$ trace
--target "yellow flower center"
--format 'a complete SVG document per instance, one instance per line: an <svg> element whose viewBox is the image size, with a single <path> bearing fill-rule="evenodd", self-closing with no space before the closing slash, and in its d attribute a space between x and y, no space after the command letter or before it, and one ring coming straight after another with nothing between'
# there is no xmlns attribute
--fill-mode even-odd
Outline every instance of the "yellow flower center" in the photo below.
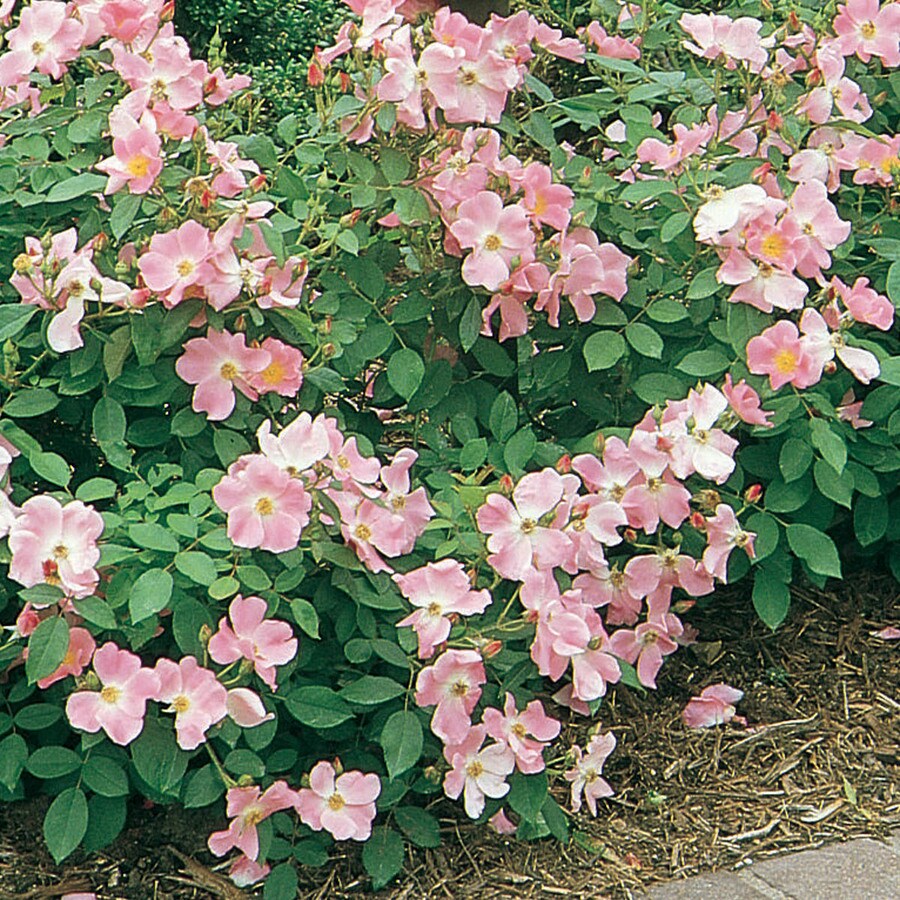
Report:
<svg viewBox="0 0 900 900"><path fill-rule="evenodd" d="M464 697L468 694L469 686L465 681L457 681L452 685L450 693L456 697Z"/></svg>
<svg viewBox="0 0 900 900"><path fill-rule="evenodd" d="M67 558L69 553L68 548L62 544L58 544L53 550L53 554L54 558L58 560Z"/></svg>
<svg viewBox="0 0 900 900"><path fill-rule="evenodd" d="M121 695L121 690L117 687L113 685L106 685L100 692L100 696L102 701L108 704L115 704L119 699Z"/></svg>
<svg viewBox="0 0 900 900"><path fill-rule="evenodd" d="M625 576L623 572L616 569L613 569L610 573L609 579L614 588L621 589L625 583Z"/></svg>
<svg viewBox="0 0 900 900"><path fill-rule="evenodd" d="M133 178L143 178L148 174L151 161L145 154L137 154L130 159L126 165L126 169ZM183 261L180 265L184 265Z"/></svg>
<svg viewBox="0 0 900 900"><path fill-rule="evenodd" d="M872 40L876 35L876 27L872 21L864 21L860 27L860 34L867 40Z"/></svg>
<svg viewBox="0 0 900 900"><path fill-rule="evenodd" d="M16 272L23 273L33 270L33 262L30 256L25 253L21 253L13 260L13 266Z"/></svg>
<svg viewBox="0 0 900 900"><path fill-rule="evenodd" d="M194 262L188 259L183 259L177 263L176 270L181 278L189 277L193 272L195 268Z"/></svg>
<svg viewBox="0 0 900 900"><path fill-rule="evenodd" d="M182 713L187 711L191 705L189 699L183 695L178 695L172 702L172 708L178 713Z"/></svg>
<svg viewBox="0 0 900 900"><path fill-rule="evenodd" d="M356 526L354 533L355 537L364 542L368 542L372 536L372 530L366 523L361 523Z"/></svg>
<svg viewBox="0 0 900 900"><path fill-rule="evenodd" d="M782 374L790 374L795 371L797 364L797 357L791 350L784 348L776 352L773 358L776 370Z"/></svg>
<svg viewBox="0 0 900 900"><path fill-rule="evenodd" d="M490 234L485 238L484 245L485 249L490 252L497 252L502 246L502 240L497 234Z"/></svg>
<svg viewBox="0 0 900 900"><path fill-rule="evenodd" d="M782 257L786 249L786 244L782 236L777 233L769 233L763 240L761 244L762 251L768 256L778 259Z"/></svg>
<svg viewBox="0 0 900 900"><path fill-rule="evenodd" d="M258 499L255 505L255 511L262 516L268 516L273 514L275 510L275 504L269 497L263 496Z"/></svg>
<svg viewBox="0 0 900 900"><path fill-rule="evenodd" d="M264 811L258 807L250 807L249 809L245 810L242 817L245 826L253 827L260 823L266 816Z"/></svg>
<svg viewBox="0 0 900 900"><path fill-rule="evenodd" d="M527 734L527 730L523 724L517 721L510 729L511 733L521 739L525 738Z"/></svg>
<svg viewBox="0 0 900 900"><path fill-rule="evenodd" d="M85 291L85 286L80 280L75 279L69 283L67 288L70 295L75 298L81 297Z"/></svg>
<svg viewBox="0 0 900 900"><path fill-rule="evenodd" d="M284 380L286 373L285 368L281 362L277 361L273 361L261 373L262 380L268 385L278 385Z"/></svg>
<svg viewBox="0 0 900 900"><path fill-rule="evenodd" d="M343 454L339 454L336 459L339 467L343 469L347 469L350 464L349 460L347 456Z"/></svg>
<svg viewBox="0 0 900 900"><path fill-rule="evenodd" d="M345 801L341 794L334 792L328 799L328 805L330 809L336 812L342 809L345 805Z"/></svg>
<svg viewBox="0 0 900 900"><path fill-rule="evenodd" d="M396 511L400 511L405 509L406 503L406 497L402 495L398 495L391 498L390 502L392 507Z"/></svg>
<svg viewBox="0 0 900 900"><path fill-rule="evenodd" d="M31 47L32 53L36 56L40 56L44 53L46 49L46 45L38 41L34 41Z"/></svg>
<svg viewBox="0 0 900 900"><path fill-rule="evenodd" d="M427 613L432 617L440 617L443 611L441 606L436 602L432 602L427 608Z"/></svg>
<svg viewBox="0 0 900 900"><path fill-rule="evenodd" d="M899 171L900 171L900 157L896 156L888 156L880 163L880 167L883 172L888 175L893 175Z"/></svg>
<svg viewBox="0 0 900 900"><path fill-rule="evenodd" d="M469 67L461 67L459 74L459 80L463 85L470 86L478 83L478 79L477 72L473 69Z"/></svg>
<svg viewBox="0 0 900 900"><path fill-rule="evenodd" d="M237 366L231 362L225 362L220 368L220 374L222 378L228 381L232 381L238 376L239 372Z"/></svg>
<svg viewBox="0 0 900 900"><path fill-rule="evenodd" d="M521 524L520 529L525 535L530 534L534 532L537 526L536 520L529 518L523 520Z"/></svg>
<svg viewBox="0 0 900 900"><path fill-rule="evenodd" d="M482 775L484 771L484 766L480 761L474 760L467 765L465 770L467 775L468 776L476 779Z"/></svg>

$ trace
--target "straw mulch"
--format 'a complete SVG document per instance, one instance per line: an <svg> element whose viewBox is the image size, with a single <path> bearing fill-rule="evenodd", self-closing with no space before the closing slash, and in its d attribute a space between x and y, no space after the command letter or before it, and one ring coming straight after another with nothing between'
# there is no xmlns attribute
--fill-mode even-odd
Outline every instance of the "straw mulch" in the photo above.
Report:
<svg viewBox="0 0 900 900"><path fill-rule="evenodd" d="M372 895L355 846L341 846L328 868L302 871L300 897L335 900L367 894L388 900L411 898L593 898L638 896L650 884L703 871L738 867L763 858L859 836L884 837L900 824L900 644L870 634L888 625L900 626L900 588L892 578L849 579L832 592L798 588L789 620L774 635L756 619L744 595L721 595L704 609L693 609L685 618L699 630L699 643L670 657L660 674L658 691L642 696L626 689L614 690L599 713L605 730L614 730L619 742L605 773L617 796L601 803L597 820L584 813L572 819L573 839L567 847L548 840L527 844L501 837L456 817L455 807L443 806L444 842L438 850L412 851L400 882ZM235 898L246 896L215 871L203 844L205 834L222 824L179 811L137 811L133 825L109 850L60 869L53 866L39 842L41 802L0 809L0 896L41 900L90 885L103 898ZM746 692L738 710L750 723L692 732L683 725L680 713L690 696L721 680ZM573 720L566 737L584 738L584 725ZM566 786L561 780L554 790L564 802Z"/></svg>

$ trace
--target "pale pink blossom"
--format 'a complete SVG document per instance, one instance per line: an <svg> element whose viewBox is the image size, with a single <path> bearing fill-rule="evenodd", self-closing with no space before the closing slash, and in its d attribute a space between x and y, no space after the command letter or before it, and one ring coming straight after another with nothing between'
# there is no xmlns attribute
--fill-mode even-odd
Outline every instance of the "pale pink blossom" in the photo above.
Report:
<svg viewBox="0 0 900 900"><path fill-rule="evenodd" d="M533 774L544 770L543 750L559 735L561 726L559 721L547 715L540 701L536 700L529 702L523 711L519 712L512 694L507 692L503 712L492 707L486 708L482 717L488 735L497 741L506 744L514 755L518 770L525 774Z"/></svg>
<svg viewBox="0 0 900 900"><path fill-rule="evenodd" d="M488 820L488 825L497 833L501 835L511 835L516 833L517 827L508 817L502 807L492 816Z"/></svg>
<svg viewBox="0 0 900 900"><path fill-rule="evenodd" d="M273 463L293 477L297 477L311 469L318 462L325 459L330 450L329 433L328 419L323 415L318 415L314 421L309 413L304 411L289 423L277 436L271 433L272 422L268 420L264 421L257 431L257 438L262 454Z"/></svg>
<svg viewBox="0 0 900 900"><path fill-rule="evenodd" d="M835 408L839 419L849 422L854 429L859 429L873 426L874 422L870 420L862 418L861 413L863 402L862 400L856 401L854 393L851 387L843 396L839 404Z"/></svg>
<svg viewBox="0 0 900 900"><path fill-rule="evenodd" d="M850 314L856 321L871 325L883 331L889 331L893 325L895 314L894 304L886 297L877 293L869 285L869 279L865 277L858 277L851 288L846 285L835 276L830 283L831 287L835 290Z"/></svg>
<svg viewBox="0 0 900 900"><path fill-rule="evenodd" d="M515 767L515 756L505 743L494 743L482 748L486 731L485 725L470 727L457 742L448 744L444 749L444 755L451 768L445 775L443 786L445 794L453 800L463 795L466 814L471 818L478 818L484 810L486 796L497 800L506 795L510 789L506 779Z"/></svg>
<svg viewBox="0 0 900 900"><path fill-rule="evenodd" d="M526 211L519 205L505 206L500 196L492 191L482 191L459 205L458 218L448 228L462 248L473 250L463 262L462 275L467 284L495 290L510 276L510 265L513 258L529 261L533 258L534 237L529 226Z"/></svg>
<svg viewBox="0 0 900 900"><path fill-rule="evenodd" d="M732 249L716 273L718 282L737 287L728 298L730 302L743 302L755 307L763 312L770 313L776 308L789 311L802 308L808 289L806 284L788 271L765 261L756 262L740 250Z"/></svg>
<svg viewBox="0 0 900 900"><path fill-rule="evenodd" d="M103 193L112 194L127 186L130 193L145 194L150 190L163 167L163 160L161 156L161 140L156 132L154 119L148 115L142 116L140 123L124 113L118 116L110 114L110 125L113 142L113 156L105 158L96 164L96 168L110 177Z"/></svg>
<svg viewBox="0 0 900 900"><path fill-rule="evenodd" d="M684 13L679 20L679 24L694 40L682 42L684 47L698 56L712 60L724 57L726 68L735 69L738 62L743 62L751 72L759 73L768 61L768 51L774 44L772 37L764 39L758 34L763 25L759 20L748 17L741 17L735 20L725 15Z"/></svg>
<svg viewBox="0 0 900 900"><path fill-rule="evenodd" d="M23 8L17 26L6 34L10 50L23 55L22 67L25 73L35 70L58 80L67 69L65 63L76 59L81 51L86 29L81 20L70 15L66 4L55 0L34 0Z"/></svg>
<svg viewBox="0 0 900 900"><path fill-rule="evenodd" d="M606 31L597 21L591 21L585 29L585 33L590 43L597 54L604 57L629 60L640 59L641 53L636 41L632 42L621 36L611 36Z"/></svg>
<svg viewBox="0 0 900 900"><path fill-rule="evenodd" d="M451 630L451 615L471 615L483 612L492 601L488 590L474 590L461 562L447 558L406 573L393 575L393 579L405 597L418 609L397 623L397 627L412 626L418 637L418 653L420 658L429 659L434 653L435 647L446 640Z"/></svg>
<svg viewBox="0 0 900 900"><path fill-rule="evenodd" d="M159 689L152 699L169 705L165 712L175 712L175 728L177 743L183 750L193 750L206 740L206 731L225 717L226 713L227 690L218 680L213 672L200 666L193 656L185 656L178 663L166 658L158 660L155 670L159 678Z"/></svg>
<svg viewBox="0 0 900 900"><path fill-rule="evenodd" d="M372 500L355 496L351 493L342 491L327 491L328 495L338 508L341 515L341 535L371 572L392 571L391 567L383 560L382 555L392 558L401 555L407 542L406 527L402 519Z"/></svg>
<svg viewBox="0 0 900 900"><path fill-rule="evenodd" d="M370 837L376 810L375 802L381 791L381 782L376 774L350 770L338 776L332 762L322 761L315 765L309 774L310 788L301 788L297 795L295 809L302 822L315 831L327 830L336 840L351 840L364 841Z"/></svg>
<svg viewBox="0 0 900 900"><path fill-rule="evenodd" d="M883 640L900 640L900 629L893 626L887 626L879 630L870 632L871 636L877 637Z"/></svg>
<svg viewBox="0 0 900 900"><path fill-rule="evenodd" d="M267 877L271 869L268 863L261 865L243 854L236 858L229 868L229 877L237 887L248 887L258 883Z"/></svg>
<svg viewBox="0 0 900 900"><path fill-rule="evenodd" d="M648 621L637 626L633 631L622 629L616 630L610 639L610 647L616 655L635 666L639 682L649 688L656 688L656 677L663 664L664 657L676 651L678 646L674 638L678 632L673 628L670 634L670 622L658 619Z"/></svg>
<svg viewBox="0 0 900 900"><path fill-rule="evenodd" d="M249 381L265 371L272 361L272 355L266 350L245 346L246 336L242 333L234 334L209 330L206 337L191 338L184 346L184 353L176 362L175 371L185 382L196 386L193 394L192 407L196 412L205 412L211 421L220 421L228 418L235 408L235 387L251 400L259 398L257 392L251 385Z"/></svg>
<svg viewBox="0 0 900 900"><path fill-rule="evenodd" d="M745 423L770 428L774 425L767 419L774 415L774 411L761 410L761 400L758 393L742 378L736 385L732 381L731 373L727 372L721 392L726 396L729 405L736 415Z"/></svg>
<svg viewBox="0 0 900 900"><path fill-rule="evenodd" d="M266 337L259 347L270 355L270 361L266 368L258 372L252 373L247 383L260 395L273 392L286 397L293 397L299 392L303 379L303 356L300 350L272 337Z"/></svg>
<svg viewBox="0 0 900 900"><path fill-rule="evenodd" d="M719 244L721 236L747 223L771 206L771 200L763 187L755 184L746 184L727 190L715 185L707 194L708 198L698 210L693 223L697 241Z"/></svg>
<svg viewBox="0 0 900 900"><path fill-rule="evenodd" d="M566 565L572 550L571 543L566 533L558 529L541 524L541 520L554 509L563 498L564 482L558 473L549 468L536 473L529 473L520 480L513 492L513 503L499 493L490 494L476 516L479 530L488 536L487 546L491 554L487 560L503 577L521 581L531 568L543 569Z"/></svg>
<svg viewBox="0 0 900 900"><path fill-rule="evenodd" d="M206 284L215 278L215 271L209 262L213 253L213 247L208 230L196 220L189 219L176 230L152 235L148 250L139 257L138 266L148 288L159 295L167 308L173 308L187 296L203 295Z"/></svg>
<svg viewBox="0 0 900 900"><path fill-rule="evenodd" d="M400 553L412 552L415 542L424 531L428 523L435 514L423 486L412 491L409 470L418 458L417 452L409 448L403 448L397 452L389 465L381 467L380 479L386 490L383 500L394 516L402 522L404 530L404 543Z"/></svg>
<svg viewBox="0 0 900 900"><path fill-rule="evenodd" d="M575 766L564 773L565 779L571 783L571 809L576 813L580 811L582 804L582 794L592 815L597 816L597 800L614 795L614 791L602 775L603 765L616 746L616 738L610 731L605 734L597 734L592 737L584 750L576 745L572 749L575 760Z"/></svg>
<svg viewBox="0 0 900 900"><path fill-rule="evenodd" d="M447 650L431 665L421 670L417 678L415 698L417 706L436 706L431 722L431 730L445 743L453 744L462 742L468 733L471 723L471 714L479 700L486 677L482 658L477 652L468 650Z"/></svg>
<svg viewBox="0 0 900 900"><path fill-rule="evenodd" d="M102 687L100 691L77 691L69 696L66 706L66 716L73 727L86 732L95 733L102 729L114 743L125 746L134 740L142 730L147 700L157 696L160 687L158 674L151 669L142 667L138 656L108 641L93 654L93 668Z"/></svg>
<svg viewBox="0 0 900 900"><path fill-rule="evenodd" d="M95 568L100 556L97 541L104 529L103 519L94 509L77 500L71 501L64 506L50 495L37 495L25 501L10 528L8 541L12 557L9 569L9 577L27 587L45 583L58 586L69 596L80 598L91 596L97 585L99 576Z"/></svg>
<svg viewBox="0 0 900 900"><path fill-rule="evenodd" d="M736 547L744 549L750 559L755 558L754 543L756 533L745 531L740 525L731 506L721 503L716 506L715 515L704 522L707 536L707 546L704 551L702 560L704 568L723 583L727 582L727 562L731 552Z"/></svg>
<svg viewBox="0 0 900 900"><path fill-rule="evenodd" d="M683 718L686 725L691 728L706 728L721 724L727 724L730 720L740 721L746 724L746 720L736 716L735 704L745 695L742 691L725 684L720 683L703 688L700 695L692 698L683 711Z"/></svg>
<svg viewBox="0 0 900 900"><path fill-rule="evenodd" d="M847 56L855 53L862 62L868 62L873 55L879 57L886 67L900 66L900 7L895 3L880 4L878 0L849 0L840 6L833 25L837 38L837 45L841 53Z"/></svg>
<svg viewBox="0 0 900 900"><path fill-rule="evenodd" d="M70 675L80 676L85 668L89 665L95 650L96 646L93 636L85 628L73 627L69 629L69 645L65 656L60 664L54 672L36 682L40 688L44 689Z"/></svg>
<svg viewBox="0 0 900 900"><path fill-rule="evenodd" d="M570 210L574 201L574 195L571 189L564 185L553 182L552 171L549 167L534 161L524 168L519 180L524 194L522 203L534 223L539 226L546 224L559 231L566 230L570 221Z"/></svg>
<svg viewBox="0 0 900 900"><path fill-rule="evenodd" d="M231 787L226 794L226 813L232 820L228 829L211 834L208 840L209 849L216 856L223 856L235 847L255 862L259 854L259 837L256 825L276 812L295 807L298 795L282 780L278 780L262 793L260 786Z"/></svg>
<svg viewBox="0 0 900 900"><path fill-rule="evenodd" d="M289 624L283 621L267 619L268 606L264 600L256 596L244 597L237 595L229 606L229 616L220 619L217 630L209 640L208 648L210 656L217 663L226 665L242 659L252 662L257 675L273 690L277 690L276 677L276 668L289 662L297 655L298 643Z"/></svg>
<svg viewBox="0 0 900 900"><path fill-rule="evenodd" d="M815 361L820 377L823 366L835 356L863 383L867 384L880 374L880 365L876 356L868 350L847 345L841 331L832 332L823 316L816 310L809 308L804 310L800 320L801 342L805 350Z"/></svg>
<svg viewBox="0 0 900 900"><path fill-rule="evenodd" d="M801 342L799 331L794 323L786 320L780 320L749 341L747 345L747 363L751 374L768 375L772 389L777 390L789 382L799 388L811 387L821 378L821 366L817 366L816 360Z"/></svg>
<svg viewBox="0 0 900 900"><path fill-rule="evenodd" d="M239 726L243 728L252 728L276 718L273 712L268 712L258 694L248 688L234 688L227 691L226 708L228 716Z"/></svg>

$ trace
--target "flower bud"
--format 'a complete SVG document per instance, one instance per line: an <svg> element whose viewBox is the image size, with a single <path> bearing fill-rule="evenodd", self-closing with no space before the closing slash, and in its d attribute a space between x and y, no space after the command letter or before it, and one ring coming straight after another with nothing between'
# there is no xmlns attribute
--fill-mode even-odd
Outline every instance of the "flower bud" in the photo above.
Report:
<svg viewBox="0 0 900 900"><path fill-rule="evenodd" d="M556 469L559 473L564 474L571 472L572 464L571 456L568 454L563 454L558 460L555 466Z"/></svg>
<svg viewBox="0 0 900 900"><path fill-rule="evenodd" d="M481 649L481 655L483 659L489 659L498 654L502 649L502 642L499 640L490 640Z"/></svg>
<svg viewBox="0 0 900 900"><path fill-rule="evenodd" d="M705 530L706 524L706 520L702 513L696 511L691 514L690 523L695 529L701 530Z"/></svg>
<svg viewBox="0 0 900 900"><path fill-rule="evenodd" d="M310 87L319 87L324 84L324 73L318 62L314 59L309 64L307 72L307 82Z"/></svg>
<svg viewBox="0 0 900 900"><path fill-rule="evenodd" d="M832 360L830 360L824 364L823 370L824 374L829 375L833 375L837 370L837 364Z"/></svg>
<svg viewBox="0 0 900 900"><path fill-rule="evenodd" d="M423 771L423 775L426 780L434 784L438 784L442 778L440 770L434 766L428 766Z"/></svg>
<svg viewBox="0 0 900 900"><path fill-rule="evenodd" d="M503 474L499 480L499 487L501 492L507 495L511 495L514 489L514 483L512 477L508 474Z"/></svg>
<svg viewBox="0 0 900 900"><path fill-rule="evenodd" d="M26 253L21 253L13 260L13 266L16 272L20 273L25 273L33 270L33 262L31 257Z"/></svg>
<svg viewBox="0 0 900 900"><path fill-rule="evenodd" d="M636 530L632 528L626 528L623 533L623 537L626 542L633 543L637 541L638 537Z"/></svg>
<svg viewBox="0 0 900 900"><path fill-rule="evenodd" d="M254 785L255 781L252 775L246 774L238 776L237 783L239 787L249 787Z"/></svg>
<svg viewBox="0 0 900 900"><path fill-rule="evenodd" d="M762 484L755 483L757 484L750 485L744 492L744 498L747 503L756 503L761 499L763 492Z"/></svg>
<svg viewBox="0 0 900 900"><path fill-rule="evenodd" d="M597 454L603 455L604 450L606 441L604 436L602 433L598 433L593 440L593 446Z"/></svg>
<svg viewBox="0 0 900 900"><path fill-rule="evenodd" d="M698 503L701 508L714 513L716 508L722 501L721 496L718 491L711 489L704 489L695 494L694 498Z"/></svg>
<svg viewBox="0 0 900 900"><path fill-rule="evenodd" d="M350 76L345 72L342 71L338 73L340 90L344 93L350 92L352 88L352 82Z"/></svg>
<svg viewBox="0 0 900 900"><path fill-rule="evenodd" d="M160 13L160 21L163 23L173 21L175 13L175 0L169 0L164 5Z"/></svg>
<svg viewBox="0 0 900 900"><path fill-rule="evenodd" d="M333 358L337 351L336 345L331 342L326 342L322 347L322 353L325 358Z"/></svg>
<svg viewBox="0 0 900 900"><path fill-rule="evenodd" d="M249 181L249 188L254 192L258 192L264 190L267 185L267 177L265 173L261 173Z"/></svg>

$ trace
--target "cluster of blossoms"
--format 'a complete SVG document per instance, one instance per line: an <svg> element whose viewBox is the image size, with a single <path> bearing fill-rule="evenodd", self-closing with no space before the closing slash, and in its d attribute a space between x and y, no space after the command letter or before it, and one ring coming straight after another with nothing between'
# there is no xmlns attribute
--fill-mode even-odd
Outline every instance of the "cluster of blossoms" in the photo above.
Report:
<svg viewBox="0 0 900 900"><path fill-rule="evenodd" d="M620 301L626 290L626 269L631 260L611 243L600 243L591 229L572 226L573 191L558 182L553 169L537 161L524 164L511 155L501 156L500 133L488 128L469 128L463 133L443 128L441 150L434 159L422 158L416 186L423 191L445 226L444 250L453 256L465 256L461 274L467 285L485 288L492 296L483 313L485 334L490 334L492 313L500 310L500 340L525 334L529 326L525 303L533 299L535 310L546 310L551 325L558 326L560 298L567 297L580 321L588 321L595 311L593 295L604 294ZM362 113L348 121L352 139L362 143L372 137L379 105L394 105L397 124L417 132L439 127L440 123L498 123L511 92L523 87L535 47L574 61L584 60L585 44L543 24L524 10L506 19L493 16L483 28L442 6L428 23L413 29L410 21L429 8L397 0L348 4L362 19L361 25L346 23L335 46L316 54L316 72L350 50L371 55L381 66L381 78L374 84L356 86L357 94L366 104ZM629 59L641 56L638 47L623 38L611 37L594 21L583 34L600 55ZM394 212L379 221L386 226L400 223Z"/></svg>
<svg viewBox="0 0 900 900"><path fill-rule="evenodd" d="M491 493L476 515L477 526L487 538L488 563L501 578L520 583L516 594L536 632L530 653L540 673L557 682L571 668L571 680L553 698L583 714L620 678L622 661L635 666L639 682L652 688L665 656L690 639L671 606L676 587L693 598L711 593L716 579L725 582L729 555L736 546L752 557L755 534L741 528L734 510L713 491L704 491L695 498L711 515L691 511L692 493L683 482L694 474L721 484L732 474L737 443L717 423L733 422L735 413L767 423L752 388L728 384L730 398L710 384L659 411L648 413L626 442L614 436L605 441L602 458L587 454L564 460L563 474L551 468L525 475L509 492ZM472 721L486 678L483 660L500 646L494 641L474 649L445 649L453 618L483 612L492 601L488 591L475 589L459 561L444 560L393 578L417 610L397 624L416 629L420 658L430 659L442 648L434 663L419 672L415 702L432 710L431 729L442 741L449 769L444 782L445 793L454 798L464 793L466 811L473 817L481 815L486 797L503 798L509 789L506 778L514 769L528 774L543 769L542 749L558 733L559 723L546 716L539 701L532 701L521 713L510 695L503 711L485 708L480 725ZM579 808L582 789L593 813L596 798L612 792L598 774L615 741L609 735L594 739L566 776L573 782L573 808ZM706 535L706 547L699 561L663 540L662 524L675 531L688 523ZM622 543L625 536L630 546L652 551L610 561L605 551ZM640 545L637 531L659 538L657 545ZM561 592L555 572L562 569L572 586ZM626 626L608 633L610 625Z"/></svg>
<svg viewBox="0 0 900 900"><path fill-rule="evenodd" d="M227 532L236 546L283 552L297 547L301 533L309 523L315 497L318 521L339 526L342 537L372 572L391 571L384 558L408 554L434 514L423 487L411 489L410 470L419 454L410 449L399 450L389 465L382 465L378 459L361 455L355 437L345 438L334 419L320 414L314 419L304 411L276 436L269 421L264 422L257 434L261 453L240 456L213 490L214 502L228 515Z"/></svg>

